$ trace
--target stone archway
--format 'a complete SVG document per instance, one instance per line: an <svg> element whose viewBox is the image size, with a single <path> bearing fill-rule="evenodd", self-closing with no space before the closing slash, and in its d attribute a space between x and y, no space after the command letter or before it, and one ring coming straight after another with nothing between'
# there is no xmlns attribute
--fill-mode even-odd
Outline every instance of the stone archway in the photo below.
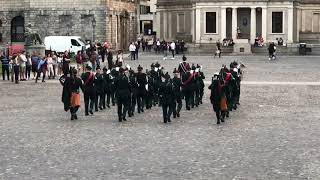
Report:
<svg viewBox="0 0 320 180"><path fill-rule="evenodd" d="M13 18L11 22L11 42L19 42L17 43L25 42L25 37L24 32L25 34L25 30L24 21L25 23L24 17L20 16L17 16Z"/></svg>

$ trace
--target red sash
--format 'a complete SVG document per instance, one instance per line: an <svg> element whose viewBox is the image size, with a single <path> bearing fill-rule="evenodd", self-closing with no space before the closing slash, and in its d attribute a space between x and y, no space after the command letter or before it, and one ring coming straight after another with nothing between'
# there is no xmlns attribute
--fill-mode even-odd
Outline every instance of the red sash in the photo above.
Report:
<svg viewBox="0 0 320 180"><path fill-rule="evenodd" d="M190 83L190 82L194 77L193 73L192 75L191 73L189 77L187 80L188 81L183 82L183 84L184 86Z"/></svg>
<svg viewBox="0 0 320 180"><path fill-rule="evenodd" d="M93 73L90 72L90 74L84 85L87 86L87 85L91 80L92 78L93 80L93 75L94 77Z"/></svg>

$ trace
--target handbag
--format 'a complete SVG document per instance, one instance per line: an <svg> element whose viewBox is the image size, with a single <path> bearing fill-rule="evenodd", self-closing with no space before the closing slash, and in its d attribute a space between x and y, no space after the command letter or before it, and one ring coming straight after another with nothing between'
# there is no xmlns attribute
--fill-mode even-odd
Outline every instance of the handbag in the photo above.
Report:
<svg viewBox="0 0 320 180"><path fill-rule="evenodd" d="M222 96L221 99L220 103L220 107L221 111L227 111L227 100L225 96Z"/></svg>
<svg viewBox="0 0 320 180"><path fill-rule="evenodd" d="M80 93L77 93L73 92L71 96L71 107L80 107L81 104L80 99Z"/></svg>

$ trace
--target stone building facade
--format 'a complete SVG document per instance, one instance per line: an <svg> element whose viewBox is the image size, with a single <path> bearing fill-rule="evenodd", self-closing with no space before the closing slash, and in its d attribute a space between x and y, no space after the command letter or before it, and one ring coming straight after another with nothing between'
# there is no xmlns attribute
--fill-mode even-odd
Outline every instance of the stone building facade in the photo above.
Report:
<svg viewBox="0 0 320 180"><path fill-rule="evenodd" d="M267 42L276 41L276 38L282 38L288 44L292 44L300 42L320 43L320 0L223 0L225 1L217 0L158 0L157 7L157 12L159 24L158 34L160 38L170 40L183 38L196 45L213 43L219 40L221 41L226 38L232 39L236 42L246 42L253 45L255 38L261 36Z"/></svg>
<svg viewBox="0 0 320 180"><path fill-rule="evenodd" d="M106 0L78 0L74 1L68 0L54 0L56 1L48 0L0 0L0 31L2 44L9 43L24 43L24 38L23 34L26 26L31 24L33 29L38 32L42 38L51 35L57 35L61 36L66 35L73 35L80 36L84 39L94 41L92 40L106 41Z"/></svg>
<svg viewBox="0 0 320 180"><path fill-rule="evenodd" d="M106 36L107 41L112 49L126 49L129 47L129 43L136 40L137 31L136 30L137 19L136 18L136 11L137 1L133 0L106 0L107 10L107 17L106 21L107 23L107 38Z"/></svg>

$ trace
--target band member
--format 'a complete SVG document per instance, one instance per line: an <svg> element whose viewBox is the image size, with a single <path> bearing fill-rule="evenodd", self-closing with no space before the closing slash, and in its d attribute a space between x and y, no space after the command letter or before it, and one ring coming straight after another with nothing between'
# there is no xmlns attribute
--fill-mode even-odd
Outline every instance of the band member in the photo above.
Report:
<svg viewBox="0 0 320 180"><path fill-rule="evenodd" d="M186 56L183 55L182 60L183 58L183 62L180 62L179 65L178 69L180 73L181 78L182 76L182 75L186 73L188 68L190 68L190 66L188 62L187 64L187 60Z"/></svg>
<svg viewBox="0 0 320 180"><path fill-rule="evenodd" d="M130 89L129 80L127 76L125 75L124 70L125 69L121 68L119 69L119 73L120 73L115 82L116 94L118 110L118 114L119 122L126 121L126 114L128 110L129 106L130 94Z"/></svg>
<svg viewBox="0 0 320 180"><path fill-rule="evenodd" d="M164 75L165 80L160 86L160 90L159 90L162 101L163 117L164 123L171 122L171 120L170 118L173 111L174 101L174 96L173 87L172 83L170 79L170 75L168 73Z"/></svg>
<svg viewBox="0 0 320 180"><path fill-rule="evenodd" d="M94 84L96 92L95 107L95 111L98 112L98 106L101 111L103 108L103 102L105 102L105 98L104 85L105 82L104 81L103 75L101 73L101 68L98 66L96 69L95 79L94 80Z"/></svg>
<svg viewBox="0 0 320 180"><path fill-rule="evenodd" d="M144 112L144 105L146 93L146 89L145 89L147 82L146 74L142 72L143 69L139 64L138 69L138 73L136 75L138 87L137 103L138 105L138 113L143 112Z"/></svg>
<svg viewBox="0 0 320 180"><path fill-rule="evenodd" d="M93 107L94 107L96 92L95 94L94 82L95 76L93 72L90 71L92 70L91 66L87 65L86 66L86 71L83 75L82 73L82 77L81 77L84 82L83 89L84 94L85 110L85 115L88 116L89 114L93 115Z"/></svg>
<svg viewBox="0 0 320 180"><path fill-rule="evenodd" d="M186 71L187 72L182 75L183 92L185 98L186 108L188 110L190 110L190 106L192 101L192 86L194 79L194 77L192 73L191 75L190 68L191 67L187 67Z"/></svg>
<svg viewBox="0 0 320 180"><path fill-rule="evenodd" d="M136 76L134 70L129 70L129 79L131 91L130 98L130 103L129 114L128 112L129 116L130 117L134 116L135 109L137 102L138 90L138 86Z"/></svg>
<svg viewBox="0 0 320 180"><path fill-rule="evenodd" d="M222 105L225 106L224 103L226 102L221 103L224 89L223 83L224 84L222 77L221 77L217 72L212 79L212 81L211 85L207 88L211 90L210 99L211 103L216 114L217 122L217 124L220 124L222 120L223 123L224 121L224 112L223 113L222 115L221 109L222 111L221 107ZM223 111L225 111L226 111L226 107L223 107Z"/></svg>
<svg viewBox="0 0 320 180"><path fill-rule="evenodd" d="M180 112L182 108L182 94L181 89L182 85L181 78L179 76L179 71L175 68L173 72L174 74L174 78L172 79L173 87L174 100L173 111L173 118L180 117Z"/></svg>

